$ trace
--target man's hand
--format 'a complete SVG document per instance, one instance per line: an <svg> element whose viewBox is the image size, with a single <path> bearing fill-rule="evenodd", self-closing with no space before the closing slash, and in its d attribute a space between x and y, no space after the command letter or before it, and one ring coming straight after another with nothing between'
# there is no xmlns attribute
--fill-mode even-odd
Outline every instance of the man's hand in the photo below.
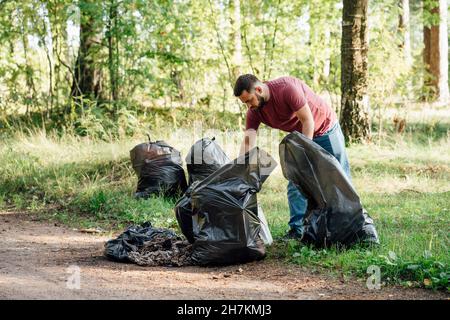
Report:
<svg viewBox="0 0 450 320"><path fill-rule="evenodd" d="M314 131L314 120L310 108L308 104L306 104L306 105L297 111L296 114L299 120L302 124L302 133L307 137L310 139L313 139Z"/></svg>
<svg viewBox="0 0 450 320"><path fill-rule="evenodd" d="M256 130L252 129L249 129L244 132L244 139L241 145L239 156L242 156L254 147L256 146L256 140L257 134Z"/></svg>

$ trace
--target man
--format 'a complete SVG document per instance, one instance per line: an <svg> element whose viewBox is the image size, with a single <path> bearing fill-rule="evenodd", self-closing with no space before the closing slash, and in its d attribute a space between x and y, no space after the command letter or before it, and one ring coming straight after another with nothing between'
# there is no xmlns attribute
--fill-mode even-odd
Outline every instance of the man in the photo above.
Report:
<svg viewBox="0 0 450 320"><path fill-rule="evenodd" d="M234 86L234 95L240 99L248 108L246 118L246 129L240 151L241 156L256 145L256 134L261 122L270 127L282 130L286 132L298 131L321 146L336 158L342 166L347 176L351 178L349 165L345 149L345 142L336 114L325 101L316 94L302 81L293 77L283 77L273 80L262 82L252 74L240 75ZM286 238L300 239L303 231L302 222L307 206L307 201L304 195L289 181L287 191L290 212L289 231Z"/></svg>

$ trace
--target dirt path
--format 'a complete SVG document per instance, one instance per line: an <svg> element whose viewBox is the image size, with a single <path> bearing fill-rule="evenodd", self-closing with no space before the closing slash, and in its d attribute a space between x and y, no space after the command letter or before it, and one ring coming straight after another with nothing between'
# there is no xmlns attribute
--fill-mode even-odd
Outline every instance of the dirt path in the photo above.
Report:
<svg viewBox="0 0 450 320"><path fill-rule="evenodd" d="M37 221L26 214L0 212L0 299L238 299L449 299L446 293L435 293L427 290L395 288L391 287L375 291L366 289L364 282L350 281L342 281L322 275L315 274L297 267L288 267L276 262L268 261L218 268L185 267L181 268L155 267L145 268L130 264L122 264L109 261L103 257L103 245L107 237L82 233L46 222ZM70 274L66 268L73 265L78 266L80 271L80 289L69 289L66 284Z"/></svg>

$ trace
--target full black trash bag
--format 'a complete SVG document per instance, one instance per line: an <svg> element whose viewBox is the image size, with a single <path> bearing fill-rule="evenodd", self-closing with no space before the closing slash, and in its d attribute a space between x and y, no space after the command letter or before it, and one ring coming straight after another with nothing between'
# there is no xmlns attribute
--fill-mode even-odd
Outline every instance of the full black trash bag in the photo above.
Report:
<svg viewBox="0 0 450 320"><path fill-rule="evenodd" d="M257 192L259 192L263 183L277 165L274 159L260 148L254 148L244 155L233 161L226 164L205 179L191 186L189 193L191 200L192 210L197 219L193 231L195 240L193 244L192 260L198 265L222 265L247 262L261 259L265 257L265 247L260 235L261 223L258 214Z"/></svg>
<svg viewBox="0 0 450 320"><path fill-rule="evenodd" d="M181 231L189 242L192 243L195 241L195 237L193 229L193 218L194 214L192 210L191 201L191 190L192 184L184 194L177 202L174 209L176 218Z"/></svg>
<svg viewBox="0 0 450 320"><path fill-rule="evenodd" d="M157 228L152 227L151 222L146 222L140 226L136 225L131 226L115 239L106 242L105 247L105 256L112 260L122 262L130 262L129 253L137 251L146 243L157 237L176 238L177 236L172 230Z"/></svg>
<svg viewBox="0 0 450 320"><path fill-rule="evenodd" d="M189 176L189 186L204 179L217 170L222 166L231 161L218 144L215 142L215 138L204 138L197 141L191 148L186 158L187 167ZM175 214L181 230L191 244L194 242L193 224L192 220L193 214L191 205L190 188L184 194L178 201L175 207Z"/></svg>
<svg viewBox="0 0 450 320"><path fill-rule="evenodd" d="M130 151L130 156L133 168L139 179L135 196L138 197L147 197L153 194L173 197L183 193L187 188L187 184L180 152L163 141L157 141L153 142L149 141L148 143L143 143L136 146Z"/></svg>
<svg viewBox="0 0 450 320"><path fill-rule="evenodd" d="M180 228L183 234L186 238L191 244L195 242L195 237L198 232L198 220L192 209L191 200L191 189L199 182L194 182L194 184L189 187L184 195L180 198L176 204L175 209L175 214ZM258 217L261 224L260 235L265 245L270 245L274 242L266 219L261 207L258 204Z"/></svg>
<svg viewBox="0 0 450 320"><path fill-rule="evenodd" d="M359 242L379 244L378 235L372 220L362 206L360 199L338 161L333 156L320 146L298 132L291 132L281 142L279 148L281 165L284 176L295 184L308 200L308 207L303 221L304 229L303 242L313 244L319 247L326 247L334 244L347 246Z"/></svg>
<svg viewBox="0 0 450 320"><path fill-rule="evenodd" d="M189 185L196 181L200 181L204 179L214 172L222 166L230 161L228 157L219 145L215 141L214 136L212 139L206 138L197 141L191 148L186 158L187 169L189 176Z"/></svg>

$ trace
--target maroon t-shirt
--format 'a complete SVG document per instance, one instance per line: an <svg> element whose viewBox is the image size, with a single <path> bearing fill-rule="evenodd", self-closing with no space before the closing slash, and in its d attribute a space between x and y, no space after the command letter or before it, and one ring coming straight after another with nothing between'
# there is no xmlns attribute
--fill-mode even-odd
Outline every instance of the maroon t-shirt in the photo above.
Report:
<svg viewBox="0 0 450 320"><path fill-rule="evenodd" d="M291 77L283 77L265 82L268 86L270 91L270 97L263 107L256 109L248 109L246 117L246 129L253 129L257 130L260 124L263 123L273 128L279 129L288 132L297 131L302 132L302 125L297 116L296 112L308 103L314 119L314 137L322 135L334 125L337 119L336 114L325 101L311 90L307 85L297 78Z"/></svg>

